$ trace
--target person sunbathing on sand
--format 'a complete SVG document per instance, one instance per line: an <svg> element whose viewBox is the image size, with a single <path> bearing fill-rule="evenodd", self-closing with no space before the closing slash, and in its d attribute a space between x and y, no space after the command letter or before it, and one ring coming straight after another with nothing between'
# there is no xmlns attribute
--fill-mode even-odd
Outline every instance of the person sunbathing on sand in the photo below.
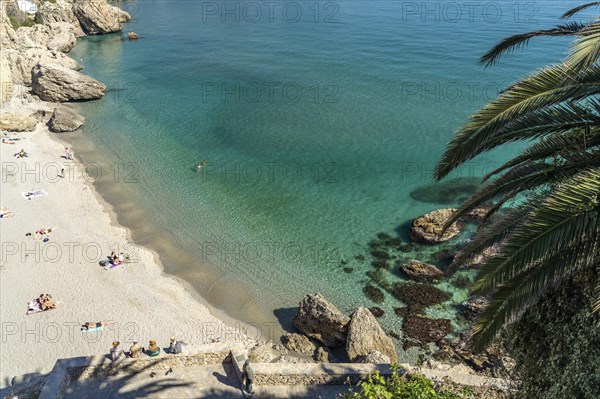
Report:
<svg viewBox="0 0 600 399"><path fill-rule="evenodd" d="M5 144L16 144L16 141L14 141L4 138L2 138L2 143Z"/></svg>
<svg viewBox="0 0 600 399"><path fill-rule="evenodd" d="M25 149L21 149L19 152L14 154L15 157L19 158L23 158L28 157L28 153L23 150Z"/></svg>
<svg viewBox="0 0 600 399"><path fill-rule="evenodd" d="M8 209L2 208L0 210L0 218L6 218L10 217L14 215L13 212L6 210Z"/></svg>
<svg viewBox="0 0 600 399"><path fill-rule="evenodd" d="M86 332L92 330L97 330L101 329L105 326L109 326L115 323L111 321L102 321L100 322L88 322L84 323L81 327L81 331Z"/></svg>
<svg viewBox="0 0 600 399"><path fill-rule="evenodd" d="M40 294L39 298L37 300L40 305L40 306L43 311L45 310L52 309L56 308L56 304L54 302L50 294Z"/></svg>

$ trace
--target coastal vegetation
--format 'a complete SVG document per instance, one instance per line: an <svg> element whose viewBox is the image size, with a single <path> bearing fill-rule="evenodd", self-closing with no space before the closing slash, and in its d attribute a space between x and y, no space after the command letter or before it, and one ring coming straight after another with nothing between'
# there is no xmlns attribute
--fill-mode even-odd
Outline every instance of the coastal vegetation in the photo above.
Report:
<svg viewBox="0 0 600 399"><path fill-rule="evenodd" d="M500 93L498 97L472 116L470 120L456 132L436 168L435 178L442 179L462 164L481 154L512 142L520 142L529 144L521 153L484 177L485 185L465 202L446 222L446 229L462 216L481 205L494 201L486 216L486 221L474 238L455 259L451 270L493 245L499 248L495 255L487 257L473 287L474 294L491 295L491 301L473 329L474 348L481 349L492 341L508 323L516 319L543 294L571 277L588 269L594 270L597 279L600 262L600 104L597 97L600 92L600 22L588 23L570 23L551 29L516 35L505 39L480 59L487 65L492 65L505 53L527 44L530 39L539 36L576 36L567 57L563 62L540 69ZM568 18L589 7L600 5L595 2L568 11L561 17ZM586 325L582 329L595 329L598 325ZM594 300L584 305L591 309ZM600 292L596 291L595 301L600 297Z"/></svg>
<svg viewBox="0 0 600 399"><path fill-rule="evenodd" d="M366 380L358 384L359 391L345 395L344 398L349 399L457 399L466 398L468 390L461 394L456 393L449 390L436 389L433 383L424 376L416 374L408 375L401 372L402 369L396 365L392 365L393 371L390 376L385 377L377 373L371 376Z"/></svg>

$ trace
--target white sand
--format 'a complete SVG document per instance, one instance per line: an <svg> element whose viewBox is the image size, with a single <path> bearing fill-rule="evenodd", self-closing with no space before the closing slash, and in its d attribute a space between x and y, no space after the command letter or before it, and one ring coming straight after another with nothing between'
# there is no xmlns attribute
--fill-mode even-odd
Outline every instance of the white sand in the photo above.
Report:
<svg viewBox="0 0 600 399"><path fill-rule="evenodd" d="M163 347L168 346L170 336L175 335L186 343L197 344L209 342L214 336L222 336L223 341L249 343L242 335L216 318L175 280L162 274L160 266L151 252L143 248L133 247L125 229L114 224L109 213L90 184L83 179L81 164L63 159L64 145L54 139L60 135L49 132L44 124L38 122L37 131L28 133L14 133L9 136L24 138L14 145L0 144L2 171L0 205L14 213L13 217L0 220L1 257L0 262L0 386L5 386L13 377L29 373L47 373L58 358L106 353L115 339L121 341L123 349L127 351L133 338L138 338L145 347L153 337ZM26 316L27 303L42 293L50 293L59 303L57 309ZM117 248L131 254L134 262L106 271L98 263ZM113 319L115 325L98 333L81 333L80 325L88 321L92 322ZM53 226L58 227L47 243L24 236L29 232ZM22 192L38 188L48 191L48 196L27 200L20 196ZM22 148L29 152L29 158L21 159L12 156ZM67 177L61 179L56 177L63 166Z"/></svg>

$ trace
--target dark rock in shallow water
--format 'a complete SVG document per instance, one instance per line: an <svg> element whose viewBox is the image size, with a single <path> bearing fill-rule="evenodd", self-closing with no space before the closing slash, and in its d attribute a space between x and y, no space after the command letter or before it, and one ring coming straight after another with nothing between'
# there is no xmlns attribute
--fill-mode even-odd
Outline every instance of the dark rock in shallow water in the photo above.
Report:
<svg viewBox="0 0 600 399"><path fill-rule="evenodd" d="M376 259L371 262L371 265L376 268L390 269L391 267L391 266L387 261L379 259Z"/></svg>
<svg viewBox="0 0 600 399"><path fill-rule="evenodd" d="M431 257L433 262L442 264L445 266L447 266L451 264L453 260L457 253L457 251L451 248L444 248L440 250L435 252L431 255Z"/></svg>
<svg viewBox="0 0 600 399"><path fill-rule="evenodd" d="M395 238L391 238L384 241L384 244L389 247L397 248L401 245L403 244L403 239L399 237L393 237Z"/></svg>
<svg viewBox="0 0 600 399"><path fill-rule="evenodd" d="M343 271L346 273L351 273L355 270L354 269L350 267L347 267L343 268Z"/></svg>
<svg viewBox="0 0 600 399"><path fill-rule="evenodd" d="M364 261L365 259L364 255L360 254L358 255L357 256L356 254L355 259L360 261Z"/></svg>
<svg viewBox="0 0 600 399"><path fill-rule="evenodd" d="M436 267L416 260L411 260L409 263L402 265L402 271L412 280L423 282L435 282L440 280L444 275L444 273Z"/></svg>
<svg viewBox="0 0 600 399"><path fill-rule="evenodd" d="M450 282L454 287L461 289L465 289L469 287L472 283L472 280L467 276L462 275L455 278Z"/></svg>
<svg viewBox="0 0 600 399"><path fill-rule="evenodd" d="M340 263L342 265L346 265L348 262L345 260L341 260Z"/></svg>
<svg viewBox="0 0 600 399"><path fill-rule="evenodd" d="M413 283L397 282L393 284L391 293L396 298L406 303L409 307L417 305L416 306L428 307L448 300L452 297L450 294L439 289L431 285L419 283Z"/></svg>
<svg viewBox="0 0 600 399"><path fill-rule="evenodd" d="M373 280L373 282L379 286L387 291L391 290L392 286L386 278L386 273L383 271L384 269L379 268L375 270L366 271L366 275Z"/></svg>
<svg viewBox="0 0 600 399"><path fill-rule="evenodd" d="M371 251L371 254L374 258L387 260L391 259L391 256L387 252L379 250L373 250L375 251Z"/></svg>
<svg viewBox="0 0 600 399"><path fill-rule="evenodd" d="M461 203L463 199L467 198L474 194L480 186L478 179L470 178L455 178L442 183L437 183L430 185L419 187L410 192L411 198L421 202L431 203L443 205Z"/></svg>
<svg viewBox="0 0 600 399"><path fill-rule="evenodd" d="M370 312L377 318L379 318L383 316L385 312L384 311L382 308L378 307L373 307L369 308Z"/></svg>
<svg viewBox="0 0 600 399"><path fill-rule="evenodd" d="M413 244L404 244L406 245L402 245L398 246L398 250L401 252L407 253L410 252L414 252L415 248Z"/></svg>
<svg viewBox="0 0 600 399"><path fill-rule="evenodd" d="M451 321L447 319L437 319L416 315L409 315L404 319L403 326L403 330L406 336L419 340L422 343L437 342L444 338L448 334L452 331L451 325Z"/></svg>
<svg viewBox="0 0 600 399"><path fill-rule="evenodd" d="M387 240L392 238L393 237L389 234L384 232L381 232L377 234L377 237L381 240Z"/></svg>
<svg viewBox="0 0 600 399"><path fill-rule="evenodd" d="M394 313L399 316L401 317L405 317L408 313L408 307L396 307L398 308L394 308Z"/></svg>
<svg viewBox="0 0 600 399"><path fill-rule="evenodd" d="M383 291L377 287L371 284L367 284L367 285L363 287L363 292L367 298L376 303L383 303L385 298Z"/></svg>

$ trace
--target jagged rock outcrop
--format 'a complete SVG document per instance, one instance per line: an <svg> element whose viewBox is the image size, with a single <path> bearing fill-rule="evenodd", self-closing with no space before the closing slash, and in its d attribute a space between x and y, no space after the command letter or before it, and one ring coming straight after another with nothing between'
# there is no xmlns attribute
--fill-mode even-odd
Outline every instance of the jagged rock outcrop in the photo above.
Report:
<svg viewBox="0 0 600 399"><path fill-rule="evenodd" d="M410 237L415 241L428 244L435 244L448 241L458 235L461 231L461 230L457 222L454 223L443 233L443 227L446 222L455 211L456 209L448 208L446 209L440 209L424 215L413 220L410 232Z"/></svg>
<svg viewBox="0 0 600 399"><path fill-rule="evenodd" d="M92 0L74 4L72 11L79 21L85 33L90 35L118 32L122 30L121 22L130 18L129 14L117 8L110 5L103 0Z"/></svg>
<svg viewBox="0 0 600 399"><path fill-rule="evenodd" d="M412 280L420 282L435 282L440 280L445 274L439 269L436 266L424 263L417 260L411 260L409 263L402 265L402 269L405 274Z"/></svg>
<svg viewBox="0 0 600 399"><path fill-rule="evenodd" d="M348 333L346 349L349 359L354 362L360 357L366 356L375 351L377 351L387 356L393 363L398 361L395 347L390 337L387 336L371 312L366 307L359 307L353 314L348 327Z"/></svg>
<svg viewBox="0 0 600 399"><path fill-rule="evenodd" d="M32 69L38 64L48 65L47 64L57 65L67 69L78 70L83 68L77 62L63 53L59 52L55 52L40 48L31 48L23 50L8 50L3 52L3 56L7 57L12 73L12 79L15 84L21 84L30 85L32 80Z"/></svg>
<svg viewBox="0 0 600 399"><path fill-rule="evenodd" d="M291 333L283 336L283 343L285 347L289 350L308 355L312 357L317 349L317 346L311 339L304 335L295 333Z"/></svg>
<svg viewBox="0 0 600 399"><path fill-rule="evenodd" d="M62 22L67 23L72 33L77 37L81 37L85 36L78 19L75 16L72 10L72 4L64 0L57 0L55 3L45 2L38 8L38 12L36 14L36 22L41 24L50 25L57 22Z"/></svg>
<svg viewBox="0 0 600 399"><path fill-rule="evenodd" d="M32 81L31 85L34 92L43 100L57 102L75 101L96 99L102 97L106 89L104 84L90 77L73 70L60 66L52 64L37 64L32 71Z"/></svg>
<svg viewBox="0 0 600 399"><path fill-rule="evenodd" d="M31 27L22 27L17 30L17 44L20 49L39 48L62 52L68 52L75 46L76 38L72 32L68 23L62 22L56 22L49 25L45 25L37 24Z"/></svg>
<svg viewBox="0 0 600 399"><path fill-rule="evenodd" d="M139 36L134 32L128 32L128 38L131 40L135 40L139 39Z"/></svg>
<svg viewBox="0 0 600 399"><path fill-rule="evenodd" d="M6 11L6 2L0 2L0 43L2 50L11 49L16 48L17 35L11 24Z"/></svg>
<svg viewBox="0 0 600 399"><path fill-rule="evenodd" d="M381 364L391 364L391 359L387 356L378 351L372 351L366 355L357 357L355 360L355 363L360 363Z"/></svg>
<svg viewBox="0 0 600 399"><path fill-rule="evenodd" d="M10 131L17 132L24 132L31 131L35 130L37 120L34 116L28 115L9 113L0 113L0 130Z"/></svg>
<svg viewBox="0 0 600 399"><path fill-rule="evenodd" d="M317 293L313 295L306 295L299 304L299 308L297 313L292 320L294 325L302 332L308 336L317 340L330 347L337 347L343 345L346 341L347 329L350 319L342 313L332 304L319 294Z"/></svg>
<svg viewBox="0 0 600 399"><path fill-rule="evenodd" d="M71 108L65 105L60 105L56 108L55 108L50 119L48 123L49 129L54 132L67 132L74 131L81 127L85 121L84 117Z"/></svg>

